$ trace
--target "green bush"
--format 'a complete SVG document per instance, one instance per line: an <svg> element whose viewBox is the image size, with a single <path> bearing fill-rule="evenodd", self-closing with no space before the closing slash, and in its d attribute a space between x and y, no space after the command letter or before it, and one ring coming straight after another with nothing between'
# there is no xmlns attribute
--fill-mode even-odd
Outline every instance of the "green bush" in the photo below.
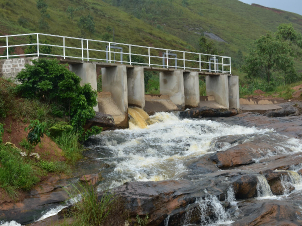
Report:
<svg viewBox="0 0 302 226"><path fill-rule="evenodd" d="M62 136L62 133L65 132L69 133L70 132L73 130L73 127L66 122L62 122L63 121L56 123L56 124L49 128L49 130L50 136L54 138Z"/></svg>
<svg viewBox="0 0 302 226"><path fill-rule="evenodd" d="M44 135L46 128L46 123L44 122L41 123L39 120L32 120L29 126L25 128L25 131L29 130L27 137L28 142L33 146L35 146L42 141L41 140L41 139Z"/></svg>
<svg viewBox="0 0 302 226"><path fill-rule="evenodd" d="M48 172L52 172L59 173L66 172L68 169L67 165L63 162L54 162L41 160L38 165L41 169L46 170Z"/></svg>
<svg viewBox="0 0 302 226"><path fill-rule="evenodd" d="M22 71L17 75L17 80L22 83L16 87L17 91L23 96L29 98L38 98L51 104L57 105L59 109L63 110L65 115L69 115L71 126L81 134L84 133L83 127L88 119L95 117L95 112L93 108L97 103L96 99L97 93L93 91L90 85L86 84L83 86L80 85L80 78L75 74L67 69L67 65L60 65L58 61L40 58L39 60L34 60L32 65L26 65L26 69Z"/></svg>
<svg viewBox="0 0 302 226"><path fill-rule="evenodd" d="M3 124L0 123L0 144L2 144L3 140L3 135L4 131Z"/></svg>
<svg viewBox="0 0 302 226"><path fill-rule="evenodd" d="M18 189L29 190L35 184L40 180L35 174L35 172L29 164L25 163L20 154L19 151L12 147L8 146L0 145L0 161L1 165L0 170L0 186L7 190Z"/></svg>
<svg viewBox="0 0 302 226"><path fill-rule="evenodd" d="M104 192L102 197L99 201L96 188L92 186L80 186L80 189L76 188L77 192L81 194L82 200L76 204L73 210L76 220L75 225L89 226L94 225L101 225L106 219L110 213L111 209L114 207L115 199L113 194L109 192Z"/></svg>
<svg viewBox="0 0 302 226"><path fill-rule="evenodd" d="M83 150L81 146L78 142L79 138L79 136L77 133L64 131L61 136L54 138L55 141L63 151L65 156L67 160L67 162L74 164L75 162L81 158L81 154Z"/></svg>

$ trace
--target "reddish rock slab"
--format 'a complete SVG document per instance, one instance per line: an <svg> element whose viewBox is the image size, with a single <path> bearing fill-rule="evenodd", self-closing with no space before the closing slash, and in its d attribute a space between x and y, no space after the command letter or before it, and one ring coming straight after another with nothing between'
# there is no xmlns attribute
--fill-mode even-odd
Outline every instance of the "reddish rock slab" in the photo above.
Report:
<svg viewBox="0 0 302 226"><path fill-rule="evenodd" d="M242 206L239 206L241 214L238 220L231 225L236 226L265 226L269 225L280 226L298 226L302 225L301 214L299 208L295 207L292 203L282 200L259 200L256 202L248 202L242 203Z"/></svg>
<svg viewBox="0 0 302 226"><path fill-rule="evenodd" d="M262 173L266 178L273 194L276 195L282 195L286 192L284 191L290 192L294 190L295 189L292 185L288 184L284 185L282 183L282 176L286 182L290 180L290 175L288 171L276 171L268 170ZM285 186L287 187L284 187Z"/></svg>
<svg viewBox="0 0 302 226"><path fill-rule="evenodd" d="M225 151L218 152L211 156L210 159L215 162L220 169L226 169L243 165L248 165L254 163L255 163L255 159L260 158L266 155L267 154L267 150L272 150L275 148L274 147L266 143L256 143L258 144L250 143L244 143L233 147Z"/></svg>
<svg viewBox="0 0 302 226"><path fill-rule="evenodd" d="M95 185L98 181L99 183L99 175L97 174L89 174L87 175L83 175L80 179L80 181L86 183L90 185Z"/></svg>

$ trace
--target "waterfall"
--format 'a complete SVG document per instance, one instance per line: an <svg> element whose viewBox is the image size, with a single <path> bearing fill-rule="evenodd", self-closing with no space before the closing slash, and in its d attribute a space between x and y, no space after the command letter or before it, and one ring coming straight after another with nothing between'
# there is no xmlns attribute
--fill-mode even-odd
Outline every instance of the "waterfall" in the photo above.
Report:
<svg viewBox="0 0 302 226"><path fill-rule="evenodd" d="M197 199L195 203L199 212L200 216L200 225L228 225L232 223L230 211L225 209L225 208L216 196L208 194L206 190L205 192L206 194L204 198ZM235 208L235 216L236 216L238 208L234 193L233 188L229 188L227 192L227 197L226 201L230 203L231 208L229 209ZM192 207L186 214L183 226L190 225L191 217L193 211Z"/></svg>
<svg viewBox="0 0 302 226"><path fill-rule="evenodd" d="M263 175L258 175L257 177L258 181L257 186L257 196L261 198L263 198L272 197L273 195L273 194L269 185L266 179Z"/></svg>
<svg viewBox="0 0 302 226"><path fill-rule="evenodd" d="M302 180L301 177L297 172L293 171L287 171L289 172L289 176L291 180L291 181L294 185L298 185L301 184Z"/></svg>
<svg viewBox="0 0 302 226"><path fill-rule="evenodd" d="M148 124L147 121L149 118L149 116L143 109L135 107L133 108L128 108L128 113L131 117L130 116L129 127L131 129L137 128L137 127L142 129L147 128Z"/></svg>
<svg viewBox="0 0 302 226"><path fill-rule="evenodd" d="M170 216L169 214L166 219L164 221L164 226L168 226L169 222Z"/></svg>

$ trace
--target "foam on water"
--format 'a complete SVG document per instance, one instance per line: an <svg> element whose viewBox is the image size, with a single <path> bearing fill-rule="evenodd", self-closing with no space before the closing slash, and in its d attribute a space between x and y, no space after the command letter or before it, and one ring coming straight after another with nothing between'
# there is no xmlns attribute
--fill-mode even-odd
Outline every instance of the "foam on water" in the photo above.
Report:
<svg viewBox="0 0 302 226"><path fill-rule="evenodd" d="M271 199L275 198L275 197L272 192L270 187L266 179L263 175L258 175L257 178L258 179L257 186L257 195L258 199Z"/></svg>
<svg viewBox="0 0 302 226"><path fill-rule="evenodd" d="M23 226L15 221L5 222L4 222L0 221L0 226Z"/></svg>
<svg viewBox="0 0 302 226"><path fill-rule="evenodd" d="M260 134L270 133L273 130L263 129L257 129L253 127L233 126L208 120L193 120L187 119L181 120L175 114L169 113L157 113L149 119L152 124L145 129L129 129L104 132L97 136L102 142L99 146L99 151L110 153L111 157L103 160L109 165L114 166L114 171L107 177L114 178L110 185L106 184L107 188L112 188L128 181L148 181L174 179L179 179L187 170L184 163L189 160L211 152L211 141L216 138L229 135ZM94 146L94 150L98 150L98 146Z"/></svg>

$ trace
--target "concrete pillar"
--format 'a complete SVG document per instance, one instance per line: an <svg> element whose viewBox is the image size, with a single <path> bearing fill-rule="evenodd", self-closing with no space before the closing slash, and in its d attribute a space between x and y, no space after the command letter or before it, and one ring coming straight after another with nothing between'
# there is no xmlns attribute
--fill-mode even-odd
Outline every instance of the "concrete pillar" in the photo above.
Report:
<svg viewBox="0 0 302 226"><path fill-rule="evenodd" d="M128 107L128 97L127 76L127 69L125 65L120 65L112 67L102 68L102 91L105 92L110 92L112 97L112 98L120 110L127 115Z"/></svg>
<svg viewBox="0 0 302 226"><path fill-rule="evenodd" d="M128 68L127 71L127 76L128 96L128 104L142 108L146 107L145 106L145 94L144 75L144 68L142 67L135 67L133 68Z"/></svg>
<svg viewBox="0 0 302 226"><path fill-rule="evenodd" d="M168 95L173 103L180 107L184 107L185 105L184 86L183 71L181 70L176 70L174 71L160 72L160 94L164 95Z"/></svg>
<svg viewBox="0 0 302 226"><path fill-rule="evenodd" d="M231 108L240 109L239 94L239 77L237 76L230 76L228 77L229 95L229 108Z"/></svg>
<svg viewBox="0 0 302 226"><path fill-rule="evenodd" d="M185 106L188 107L197 107L200 101L199 81L199 76L198 72L185 72L183 73L184 79L184 88L185 102Z"/></svg>
<svg viewBox="0 0 302 226"><path fill-rule="evenodd" d="M81 78L81 82L80 83L82 86L87 83L90 84L93 90L97 91L97 79L96 64L90 63L80 63L78 64L71 64L69 65L70 71L74 72L75 74ZM98 103L94 108L95 112L99 112L99 110Z"/></svg>
<svg viewBox="0 0 302 226"><path fill-rule="evenodd" d="M211 96L210 95L214 96L215 99L217 103L229 109L229 96L228 79L228 75L226 74L222 74L220 75L216 75L206 76L206 88L207 96Z"/></svg>

